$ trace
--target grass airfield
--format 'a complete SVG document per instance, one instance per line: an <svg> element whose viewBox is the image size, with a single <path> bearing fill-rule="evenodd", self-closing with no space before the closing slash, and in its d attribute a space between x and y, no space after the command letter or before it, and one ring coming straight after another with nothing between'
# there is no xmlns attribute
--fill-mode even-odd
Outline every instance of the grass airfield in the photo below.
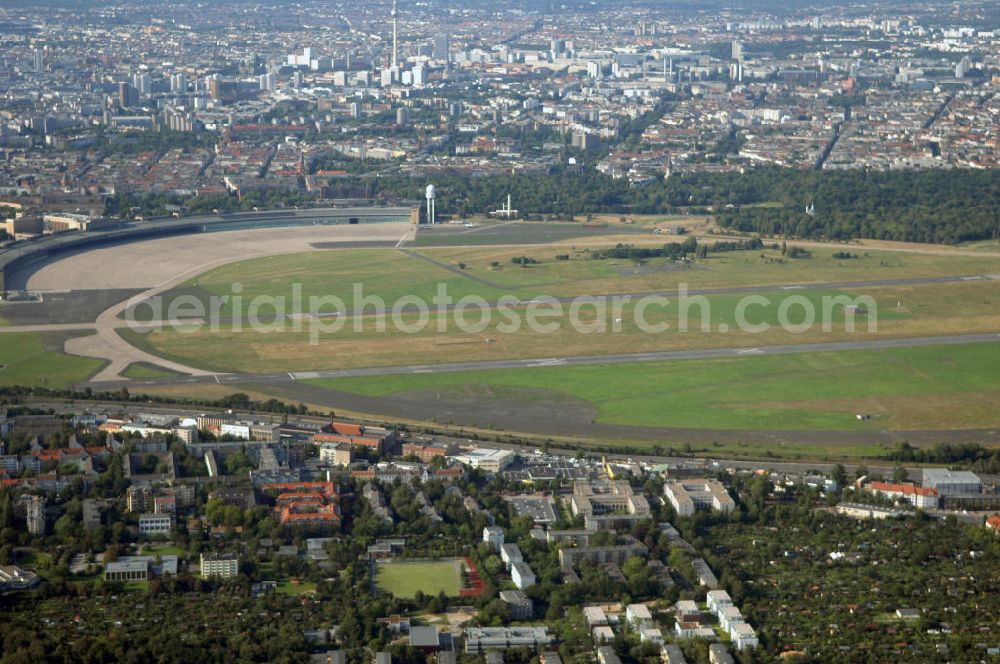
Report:
<svg viewBox="0 0 1000 664"><path fill-rule="evenodd" d="M520 224L448 229L438 228L396 248L342 248L262 257L226 264L193 276L167 293L164 300L183 295L208 305L212 298L229 296L218 332L189 328L145 334L122 329L124 338L155 355L216 372L261 373L493 360L759 346L996 332L1000 330L1000 279L908 284L900 280L997 274L1000 270L992 244L963 248L867 243L846 246L788 242L808 247L812 257L792 260L774 249L714 253L695 261L593 259L592 252L621 242L655 247L684 238L650 231L679 224L697 227L705 221L655 215L624 224L597 218L604 228ZM1000 353L994 343L951 346L704 360L302 381L292 391L273 385L239 385L240 391L418 422L420 411L435 422L478 426L482 429L549 433L563 422L575 438L652 445L661 430L663 440L680 440L687 430L732 440L741 431L804 441L792 454L809 448L810 433L822 434L823 445L847 455L874 453L871 447L851 442L854 435L901 431L947 432L996 429L1000 420L994 406L1000 393ZM646 312L649 324L667 323L670 328L653 334L639 330L634 302L622 306L620 331L582 334L564 322L556 332L501 334L498 318L474 333L458 328L452 315L431 315L423 332L378 331L371 307L364 317L345 317L344 329L312 339L307 326L296 332L288 315L278 317L286 328L265 333L233 328L255 296L279 298L335 296L353 309L356 284L388 305L408 295L430 302L443 284L453 299L476 296L491 302L508 295L521 301L514 309L523 315L527 302L547 294L559 298L664 292L672 302ZM0 338L0 384L64 385L81 383L100 368L100 362L62 355L50 335L19 333ZM816 326L801 334L777 328L776 306L786 296L796 296L820 311L825 297L870 297L877 305L878 327L869 333L865 316L856 317L857 332L846 330L845 309L832 309L830 330ZM694 308L689 331L681 331L676 290L684 283L689 290L753 288L772 303L749 313L753 323L773 326L763 335L738 330L735 311L746 293L720 292L704 296L710 313ZM148 392L193 397L236 390L231 386L170 386L177 376L152 365L135 364L124 374L131 379L164 381ZM598 313L581 308L580 322L596 325ZM263 321L274 320L275 310L264 307L258 311ZM404 311L399 318L409 325L419 321L415 314ZM537 262L522 267L511 260L525 256ZM243 306L233 306L237 283ZM844 250L853 258L834 257Z"/></svg>

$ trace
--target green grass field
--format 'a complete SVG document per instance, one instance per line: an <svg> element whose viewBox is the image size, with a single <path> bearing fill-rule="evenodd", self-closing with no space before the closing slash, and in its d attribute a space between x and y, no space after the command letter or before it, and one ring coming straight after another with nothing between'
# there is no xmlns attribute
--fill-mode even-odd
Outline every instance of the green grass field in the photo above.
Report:
<svg viewBox="0 0 1000 664"><path fill-rule="evenodd" d="M426 595L437 595L441 592L450 597L458 596L462 581L460 559L444 559L446 560L419 562L395 561L377 564L377 584L380 589L401 598L412 598L419 591Z"/></svg>
<svg viewBox="0 0 1000 664"><path fill-rule="evenodd" d="M164 545L145 545L142 550L142 555L150 555L154 556L159 555L174 555L179 557L183 557L187 556L187 550L176 546Z"/></svg>
<svg viewBox="0 0 1000 664"><path fill-rule="evenodd" d="M55 387L63 387L73 383L84 381L99 370L103 364L101 360L83 358L66 355L61 352L62 338L57 335L50 337L33 333L19 333L0 334L0 384L9 385Z"/></svg>
<svg viewBox="0 0 1000 664"><path fill-rule="evenodd" d="M549 390L591 403L598 408L597 422L608 424L706 429L801 430L829 430L986 428L1000 425L1000 414L995 407L1000 397L1000 346L994 343L919 348L704 360L489 371L476 373L448 373L318 380L309 382L322 387L372 396L395 395L419 390L436 391L445 399L449 390L464 390L479 386L506 388L536 388ZM860 423L854 416L859 412L876 416Z"/></svg>
<svg viewBox="0 0 1000 664"><path fill-rule="evenodd" d="M208 310L212 297L230 296L218 311L226 318L238 310L245 315L252 299L257 296L284 297L289 310L295 293L292 284L299 284L305 306L311 297L333 296L343 301L349 310L354 308L356 284L363 296L377 296L390 305L403 296L417 296L429 302L442 284L454 300L476 294L491 301L508 294L525 300L543 295L566 296L674 290L683 282L691 289L735 286L813 283L996 273L996 258L985 256L944 256L856 250L858 258L847 260L833 258L834 250L815 250L812 258L804 260L782 259L780 253L772 250L719 253L692 265L671 265L664 259L650 259L640 266L628 260L593 260L587 248L569 244L537 247L499 247L421 248L415 256L391 249L336 250L259 258L227 265L210 271L163 295L165 303L180 295L195 296ZM164 311L152 312L145 306L135 309L136 319L167 318L166 305ZM540 262L523 268L510 260L524 254ZM677 239L651 235L656 246ZM234 306L234 284L239 284L240 307ZM273 309L265 306L258 313L263 317L273 316ZM610 247L612 240L592 246ZM556 255L568 255L570 260L557 260Z"/></svg>
<svg viewBox="0 0 1000 664"><path fill-rule="evenodd" d="M378 332L374 318L350 320L338 331L319 334L313 343L308 322L301 323L301 331L294 331L294 322L284 320L284 330L271 330L264 334L244 326L239 332L226 325L216 332L206 329L192 333L170 330L146 334L124 329L118 332L132 344L149 352L181 363L217 371L255 373L523 358L540 358L689 349L740 347L848 340L861 337L901 337L990 332L1000 329L1000 312L994 303L1000 299L1000 282L980 281L966 283L860 289L849 292L821 290L772 291L765 294L770 304L746 308L747 323L772 326L764 334L738 330L736 312L746 294L709 295L707 309L693 303L688 309L689 332L680 330L679 299L673 296L667 306L655 305L644 310L644 319L651 324L667 323L670 329L650 332L639 325L634 303L623 306L621 330L613 331L614 316L610 302L603 316L608 332L588 332L572 327L567 304L557 330L532 330L524 323L515 334L501 328L507 319L494 310L489 325L478 331L459 328L451 314L442 321L433 313L421 331L414 333L398 329L387 315L386 330ZM869 295L877 304L878 331L869 334L867 318L858 316L855 333L846 330L843 306L831 307L829 330L822 329L823 299L843 296ZM778 310L784 297L805 298L817 313L817 323L802 333L778 328ZM594 322L594 308L581 308L580 322ZM790 309L790 323L801 323L801 309ZM471 324L480 319L478 309L472 308L465 317ZM518 314L523 323L527 322L523 305ZM408 314L403 319L412 325L416 315ZM703 314L708 326L703 330Z"/></svg>
<svg viewBox="0 0 1000 664"><path fill-rule="evenodd" d="M277 584L276 591L277 593L296 596L315 593L317 585L315 582L305 582L293 583L288 579Z"/></svg>

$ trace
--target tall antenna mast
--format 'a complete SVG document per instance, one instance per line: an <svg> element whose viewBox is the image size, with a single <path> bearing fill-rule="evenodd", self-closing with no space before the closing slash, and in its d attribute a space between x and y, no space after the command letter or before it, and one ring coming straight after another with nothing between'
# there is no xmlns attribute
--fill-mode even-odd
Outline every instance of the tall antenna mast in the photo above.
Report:
<svg viewBox="0 0 1000 664"><path fill-rule="evenodd" d="M397 0L392 0L391 16L392 20L392 56L391 65L394 70L398 68L398 34L397 30L398 18L398 13Z"/></svg>

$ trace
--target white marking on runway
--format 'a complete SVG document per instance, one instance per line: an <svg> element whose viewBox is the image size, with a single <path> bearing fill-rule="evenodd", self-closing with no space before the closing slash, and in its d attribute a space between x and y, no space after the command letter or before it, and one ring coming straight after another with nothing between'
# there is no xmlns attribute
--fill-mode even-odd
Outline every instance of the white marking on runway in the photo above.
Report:
<svg viewBox="0 0 1000 664"><path fill-rule="evenodd" d="M293 374L293 379L297 380L301 380L318 379L320 376L318 372L311 371L309 372L297 372Z"/></svg>

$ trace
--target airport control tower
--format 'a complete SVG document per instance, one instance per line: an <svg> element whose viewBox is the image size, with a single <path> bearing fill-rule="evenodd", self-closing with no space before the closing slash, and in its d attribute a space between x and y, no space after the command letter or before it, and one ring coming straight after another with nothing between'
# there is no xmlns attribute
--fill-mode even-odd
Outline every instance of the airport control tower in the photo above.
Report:
<svg viewBox="0 0 1000 664"><path fill-rule="evenodd" d="M426 187L426 192L425 192L427 203L427 224L435 224L435 199L436 193L434 185L432 183Z"/></svg>

